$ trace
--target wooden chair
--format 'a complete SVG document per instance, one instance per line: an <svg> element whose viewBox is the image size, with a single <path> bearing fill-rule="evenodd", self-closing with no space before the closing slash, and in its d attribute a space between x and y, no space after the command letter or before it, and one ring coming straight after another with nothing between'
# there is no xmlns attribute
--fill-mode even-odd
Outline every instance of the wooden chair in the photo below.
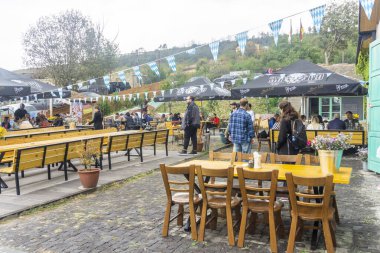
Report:
<svg viewBox="0 0 380 253"><path fill-rule="evenodd" d="M232 198L232 193L234 170L232 166L226 168L214 169L203 168L197 166L196 169L203 200L202 202L201 221L199 230L198 241L204 241L204 237L206 224L211 223L211 227L215 229L216 227L218 214L217 213L217 209L225 209L227 221L228 241L229 245L234 246L235 244L232 215L232 208L237 212L237 217L240 221L240 204L241 200L235 196ZM205 182L204 177L214 177L226 179L228 183L217 183L213 184ZM212 211L210 219L207 216L207 210L209 207Z"/></svg>
<svg viewBox="0 0 380 253"><path fill-rule="evenodd" d="M300 165L302 161L302 154L294 155L281 155L273 153L270 153L270 163L274 164L277 163L292 163L298 165Z"/></svg>
<svg viewBox="0 0 380 253"><path fill-rule="evenodd" d="M192 240L197 240L197 230L195 210L202 199L198 194L194 194L195 172L195 166L191 165L186 167L169 167L164 164L160 164L160 168L166 192L167 198L167 202L164 221L163 225L162 236L168 236L169 224L172 221L177 218L177 225L183 226L184 205L189 205L190 218L191 232L191 236ZM188 178L188 180L177 181L169 180L169 175L184 175L183 179ZM178 213L174 218L170 218L171 213L171 209L174 204L178 204ZM174 194L173 192L178 192Z"/></svg>
<svg viewBox="0 0 380 253"><path fill-rule="evenodd" d="M258 152L260 152L262 143L267 143L270 151L271 149L271 145L270 134L270 130L268 133L268 137L264 138L260 138L259 135L261 129L264 130L264 126L262 129L261 127L261 123L262 125L261 119L258 119L257 127L255 127L255 134L257 138L258 144ZM269 123L267 119L265 125L268 126L268 130L269 128Z"/></svg>
<svg viewBox="0 0 380 253"><path fill-rule="evenodd" d="M336 198L336 194L334 190L335 184L333 184L333 190L331 194L332 196L332 205L335 210L335 220L338 225L340 223L339 214ZM315 165L319 166L320 164L319 158L318 156L314 156L307 154L305 154L304 157L305 161L305 165ZM312 187L308 187L307 192L308 193L314 193L314 191Z"/></svg>
<svg viewBox="0 0 380 253"><path fill-rule="evenodd" d="M333 176L329 175L325 177L317 178L306 178L294 176L290 173L286 173L286 178L289 190L290 203L292 207L291 214L292 219L288 243L287 252L290 253L294 251L294 245L298 227L303 225L303 221L318 221L322 222L322 225L326 248L328 253L335 252L334 247L336 243L335 240L335 233L333 228L334 214L335 210L330 204L332 190L333 188ZM299 186L324 187L323 193L317 194L309 194L300 192ZM305 201L306 198L310 201ZM316 202L312 202L313 199Z"/></svg>
<svg viewBox="0 0 380 253"><path fill-rule="evenodd" d="M242 197L242 204L243 208L240 226L240 229L238 241L238 247L244 247L245 235L248 212L251 212L251 220L255 222L258 212L269 216L270 244L271 252L278 252L277 247L277 230L284 236L284 226L281 217L281 211L283 204L276 201L276 190L277 186L278 170L275 170L267 172L257 172L241 168L243 167L237 167L237 171L239 180L239 184ZM264 188L260 182L269 181L270 183L270 188ZM256 180L257 182L257 186L253 186L251 182L248 186L246 183L247 178L249 181Z"/></svg>
<svg viewBox="0 0 380 253"><path fill-rule="evenodd" d="M229 153L225 153L221 152L210 151L209 154L209 160L212 161L230 161L232 165L234 163L236 159L236 152Z"/></svg>
<svg viewBox="0 0 380 253"><path fill-rule="evenodd" d="M253 154L251 153L248 154L246 153L237 152L237 160L238 162L242 162L244 160L253 160ZM268 153L264 152L262 153L261 154L261 163L267 163Z"/></svg>

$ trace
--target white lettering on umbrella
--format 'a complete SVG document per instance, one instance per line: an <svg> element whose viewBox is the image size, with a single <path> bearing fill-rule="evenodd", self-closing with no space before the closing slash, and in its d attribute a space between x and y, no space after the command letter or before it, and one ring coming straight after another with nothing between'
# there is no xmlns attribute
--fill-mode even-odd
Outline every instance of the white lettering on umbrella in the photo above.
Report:
<svg viewBox="0 0 380 253"><path fill-rule="evenodd" d="M336 89L338 92L349 87L349 85L348 84L344 84L342 85L336 85Z"/></svg>

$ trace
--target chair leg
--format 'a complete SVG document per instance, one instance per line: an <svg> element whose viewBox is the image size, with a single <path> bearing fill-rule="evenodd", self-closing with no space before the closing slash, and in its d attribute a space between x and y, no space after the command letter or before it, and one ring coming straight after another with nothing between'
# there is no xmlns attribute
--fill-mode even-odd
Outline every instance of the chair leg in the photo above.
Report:
<svg viewBox="0 0 380 253"><path fill-rule="evenodd" d="M336 239L334 225L331 223L334 221L330 221L329 224L330 225L330 229L332 237L333 246L336 247Z"/></svg>
<svg viewBox="0 0 380 253"><path fill-rule="evenodd" d="M20 195L20 191L19 180L19 176L17 171L15 174L16 191L16 194L19 195Z"/></svg>
<svg viewBox="0 0 380 253"><path fill-rule="evenodd" d="M245 236L246 228L247 219L248 211L248 207L244 206L243 205L243 209L241 219L239 234L238 239L238 245L236 245L240 248L244 247Z"/></svg>
<svg viewBox="0 0 380 253"><path fill-rule="evenodd" d="M283 221L281 215L281 211L279 211L275 213L275 218L276 226L276 230L278 226L278 230L279 236L282 240L283 239L285 238L285 230Z"/></svg>
<svg viewBox="0 0 380 253"><path fill-rule="evenodd" d="M322 221L324 237L325 241L326 248L328 253L332 253L335 252L332 240L332 237L330 228L330 224L328 220L327 219L323 219Z"/></svg>
<svg viewBox="0 0 380 253"><path fill-rule="evenodd" d="M226 208L227 223L228 237L229 245L232 246L236 245L235 244L235 241L233 228L232 211L230 206Z"/></svg>
<svg viewBox="0 0 380 253"><path fill-rule="evenodd" d="M257 218L257 213L251 212L250 216L249 221L248 229L249 233L253 235L255 233L255 229L256 223L258 216Z"/></svg>
<svg viewBox="0 0 380 253"><path fill-rule="evenodd" d="M108 156L108 160L109 170L113 169L112 168L111 158L111 154L109 151Z"/></svg>
<svg viewBox="0 0 380 253"><path fill-rule="evenodd" d="M200 223L198 239L199 242L203 242L204 240L205 227L206 223L207 215L207 203L204 199L203 202L201 214L201 223Z"/></svg>
<svg viewBox="0 0 380 253"><path fill-rule="evenodd" d="M274 215L273 211L270 211L269 214L269 221L270 239L270 244L271 252L277 252L277 241L276 228Z"/></svg>
<svg viewBox="0 0 380 253"><path fill-rule="evenodd" d="M218 210L216 209L211 209L211 219L212 219L209 224L209 226L212 230L216 230L217 226L218 214Z"/></svg>
<svg viewBox="0 0 380 253"><path fill-rule="evenodd" d="M50 181L51 177L51 174L50 163L47 167L48 173L48 178Z"/></svg>
<svg viewBox="0 0 380 253"><path fill-rule="evenodd" d="M332 196L332 205L335 210L335 212L334 217L337 224L340 224L340 221L338 209L337 205L336 196Z"/></svg>
<svg viewBox="0 0 380 253"><path fill-rule="evenodd" d="M293 253L294 251L295 240L297 227L298 219L298 217L292 217L292 220L290 230L288 242L287 249L287 253Z"/></svg>
<svg viewBox="0 0 380 253"><path fill-rule="evenodd" d="M193 240L197 240L197 231L196 216L195 214L196 206L192 205L189 205L190 218L191 232L191 239Z"/></svg>
<svg viewBox="0 0 380 253"><path fill-rule="evenodd" d="M184 206L181 204L179 204L178 207L178 214L177 221L177 225L182 227L183 225L184 210Z"/></svg>
<svg viewBox="0 0 380 253"><path fill-rule="evenodd" d="M164 220L162 234L163 237L167 237L168 235L169 226L171 210L171 202L168 202L166 208Z"/></svg>

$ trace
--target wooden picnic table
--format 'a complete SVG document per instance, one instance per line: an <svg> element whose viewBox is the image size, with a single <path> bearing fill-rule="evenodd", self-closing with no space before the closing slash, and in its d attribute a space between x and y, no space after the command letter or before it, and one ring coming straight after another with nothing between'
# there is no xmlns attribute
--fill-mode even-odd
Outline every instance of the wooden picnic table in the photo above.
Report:
<svg viewBox="0 0 380 253"><path fill-rule="evenodd" d="M77 136L61 138L57 138L52 140L47 140L24 143L0 146L0 153L2 153L27 147L36 147L54 144L65 143L74 141L83 140L102 137L107 137L121 135L130 134L135 133L140 131L138 130L130 130L126 131L112 132L87 135Z"/></svg>
<svg viewBox="0 0 380 253"><path fill-rule="evenodd" d="M285 174L290 171L294 176L311 177L322 177L327 175L321 171L321 166L304 165L282 164L278 164L262 163L262 169L251 169L254 171L270 171L275 169L279 170L278 180L286 180ZM202 166L206 168L217 169L230 166L232 164L227 161L220 161L198 160L192 160L176 165L177 167L193 165L197 165ZM351 176L352 171L352 167L340 167L339 172L333 173L333 183L338 184L349 184ZM242 162L236 162L232 165L235 167L234 176L237 177L236 167L241 165L244 169L248 167L248 163Z"/></svg>

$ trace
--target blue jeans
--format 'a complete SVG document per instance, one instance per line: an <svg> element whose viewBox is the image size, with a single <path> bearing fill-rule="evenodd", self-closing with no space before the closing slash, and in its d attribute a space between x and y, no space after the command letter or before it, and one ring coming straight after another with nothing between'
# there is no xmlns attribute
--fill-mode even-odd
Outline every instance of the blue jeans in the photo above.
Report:
<svg viewBox="0 0 380 253"><path fill-rule="evenodd" d="M233 145L233 152L234 152L251 153L251 149L252 145L251 142L246 142L242 143L233 143L234 147Z"/></svg>

